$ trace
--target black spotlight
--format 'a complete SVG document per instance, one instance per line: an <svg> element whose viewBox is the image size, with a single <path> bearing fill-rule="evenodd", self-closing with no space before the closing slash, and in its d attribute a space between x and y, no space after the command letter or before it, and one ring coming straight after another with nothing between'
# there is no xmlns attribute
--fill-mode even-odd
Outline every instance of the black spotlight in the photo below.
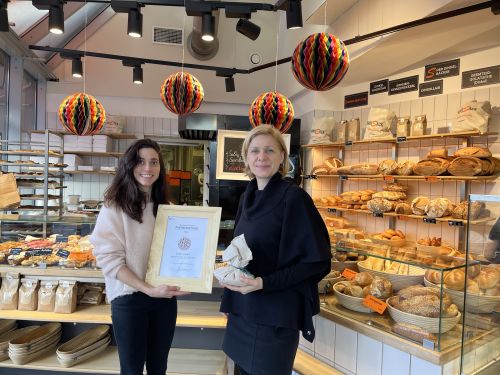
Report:
<svg viewBox="0 0 500 375"><path fill-rule="evenodd" d="M238 32L244 35L250 39L255 40L259 37L260 33L261 30L259 26L246 19L241 18L237 23L236 28Z"/></svg>
<svg viewBox="0 0 500 375"><path fill-rule="evenodd" d="M82 62L80 58L75 58L73 59L72 60L72 76L76 78L81 78L83 75L83 66Z"/></svg>
<svg viewBox="0 0 500 375"><path fill-rule="evenodd" d="M143 70L141 66L135 66L133 69L133 83L139 85L143 84Z"/></svg>
<svg viewBox="0 0 500 375"><path fill-rule="evenodd" d="M301 0L289 0L288 5L286 12L287 24L287 29L295 29L303 27Z"/></svg>
<svg viewBox="0 0 500 375"><path fill-rule="evenodd" d="M61 5L55 6L51 6L49 10L49 31L54 34L60 34L64 33L64 13L62 3Z"/></svg>
<svg viewBox="0 0 500 375"><path fill-rule="evenodd" d="M226 92L234 92L235 90L235 84L233 76L230 76L225 78L225 84Z"/></svg>
<svg viewBox="0 0 500 375"><path fill-rule="evenodd" d="M4 32L8 32L9 30L9 25L7 7L7 0L0 0L0 31Z"/></svg>
<svg viewBox="0 0 500 375"><path fill-rule="evenodd" d="M202 36L201 36L204 41L210 42L214 40L215 30L215 18L212 14L208 13L204 13L202 16Z"/></svg>
<svg viewBox="0 0 500 375"><path fill-rule="evenodd" d="M128 35L135 38L139 38L142 37L142 33L143 17L141 12L140 12L139 8L133 8L128 11L128 22L127 31Z"/></svg>

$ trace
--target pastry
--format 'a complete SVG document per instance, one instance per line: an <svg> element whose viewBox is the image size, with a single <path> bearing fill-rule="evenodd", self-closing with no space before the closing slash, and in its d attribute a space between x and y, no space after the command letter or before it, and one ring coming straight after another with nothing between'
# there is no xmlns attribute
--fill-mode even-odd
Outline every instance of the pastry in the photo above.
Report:
<svg viewBox="0 0 500 375"><path fill-rule="evenodd" d="M425 215L425 208L429 202L430 201L428 197L420 196L416 198L411 202L411 208L412 212L416 215Z"/></svg>
<svg viewBox="0 0 500 375"><path fill-rule="evenodd" d="M464 148L458 149L454 154L454 156L458 157L463 156L473 156L479 158L487 158L492 156L491 152L488 148L474 147L466 147Z"/></svg>

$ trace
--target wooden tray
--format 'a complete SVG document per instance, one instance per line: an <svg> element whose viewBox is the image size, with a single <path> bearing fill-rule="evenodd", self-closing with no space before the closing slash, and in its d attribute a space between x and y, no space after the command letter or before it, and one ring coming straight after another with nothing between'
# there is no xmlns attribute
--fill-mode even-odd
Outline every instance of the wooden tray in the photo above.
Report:
<svg viewBox="0 0 500 375"><path fill-rule="evenodd" d="M109 333L109 325L99 325L85 331L66 342L60 346L57 350L58 355L64 356L65 355L69 355L78 352L87 347L99 341Z"/></svg>

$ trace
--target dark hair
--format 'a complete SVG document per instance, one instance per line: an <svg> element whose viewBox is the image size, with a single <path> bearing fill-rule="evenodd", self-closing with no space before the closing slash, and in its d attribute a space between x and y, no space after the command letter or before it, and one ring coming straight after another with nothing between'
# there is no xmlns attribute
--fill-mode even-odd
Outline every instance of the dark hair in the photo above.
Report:
<svg viewBox="0 0 500 375"><path fill-rule="evenodd" d="M146 148L153 148L157 153L159 158L160 168L159 176L152 186L151 195L150 199L154 202L153 212L156 217L159 204L167 204L169 200L166 179L166 170L161 155L158 143L150 139L140 139L130 145L119 162L117 172L111 184L106 190L104 196L104 201L106 205L114 205L118 207L130 217L138 222L142 223L143 211L147 203L148 195L141 190L134 176L134 168L140 162L139 150Z"/></svg>

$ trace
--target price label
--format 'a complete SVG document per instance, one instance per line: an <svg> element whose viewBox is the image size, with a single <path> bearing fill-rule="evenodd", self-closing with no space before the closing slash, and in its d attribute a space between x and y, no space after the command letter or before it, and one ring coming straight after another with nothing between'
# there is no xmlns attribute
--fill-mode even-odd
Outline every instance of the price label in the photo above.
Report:
<svg viewBox="0 0 500 375"><path fill-rule="evenodd" d="M438 177L436 176L426 176L425 179L426 182L436 182L438 181Z"/></svg>
<svg viewBox="0 0 500 375"><path fill-rule="evenodd" d="M436 219L434 218L430 218L424 217L423 220L424 223L436 224Z"/></svg>
<svg viewBox="0 0 500 375"><path fill-rule="evenodd" d="M365 306L382 315L387 307L387 303L371 295L368 295L363 299L362 304Z"/></svg>
<svg viewBox="0 0 500 375"><path fill-rule="evenodd" d="M383 213L378 212L374 212L372 213L373 217L383 217Z"/></svg>
<svg viewBox="0 0 500 375"><path fill-rule="evenodd" d="M22 252L22 248L11 248L9 252L9 255L18 255Z"/></svg>
<svg viewBox="0 0 500 375"><path fill-rule="evenodd" d="M357 273L357 272L347 268L345 268L342 273L342 276L348 280L353 280Z"/></svg>
<svg viewBox="0 0 500 375"><path fill-rule="evenodd" d="M383 177L384 181L391 183L394 183L395 179L394 180L394 176L385 176Z"/></svg>
<svg viewBox="0 0 500 375"><path fill-rule="evenodd" d="M33 251L32 255L37 256L47 256L52 255L52 251L54 251L50 248L38 248L31 251Z"/></svg>
<svg viewBox="0 0 500 375"><path fill-rule="evenodd" d="M70 254L70 251L62 249L59 249L56 253L57 256L61 258L68 258Z"/></svg>
<svg viewBox="0 0 500 375"><path fill-rule="evenodd" d="M348 141L346 141L345 144L347 146L352 146L353 142L350 140Z"/></svg>
<svg viewBox="0 0 500 375"><path fill-rule="evenodd" d="M335 208L328 208L327 211L329 213L336 213L337 211L337 209Z"/></svg>
<svg viewBox="0 0 500 375"><path fill-rule="evenodd" d="M346 175L341 175L339 176L340 180L348 180L348 176Z"/></svg>
<svg viewBox="0 0 500 375"><path fill-rule="evenodd" d="M402 143L407 141L407 137L405 136L399 136L396 138L396 142L398 143Z"/></svg>
<svg viewBox="0 0 500 375"><path fill-rule="evenodd" d="M464 226L464 225L463 221L455 220L449 220L448 223L449 226Z"/></svg>
<svg viewBox="0 0 500 375"><path fill-rule="evenodd" d="M398 220L407 221L408 219L408 217L404 215L398 215L397 218Z"/></svg>

